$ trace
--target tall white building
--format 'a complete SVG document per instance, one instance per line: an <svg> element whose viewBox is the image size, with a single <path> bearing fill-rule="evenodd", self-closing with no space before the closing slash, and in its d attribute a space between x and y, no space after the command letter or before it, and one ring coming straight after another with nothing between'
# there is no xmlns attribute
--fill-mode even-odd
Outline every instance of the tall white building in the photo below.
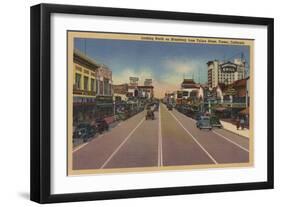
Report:
<svg viewBox="0 0 281 207"><path fill-rule="evenodd" d="M211 88L217 87L219 83L222 83L227 85L232 83L237 80L240 80L245 78L245 60L241 59L234 59L233 63L229 61L227 62L223 62L216 60L211 61L207 62L208 70L208 86Z"/></svg>

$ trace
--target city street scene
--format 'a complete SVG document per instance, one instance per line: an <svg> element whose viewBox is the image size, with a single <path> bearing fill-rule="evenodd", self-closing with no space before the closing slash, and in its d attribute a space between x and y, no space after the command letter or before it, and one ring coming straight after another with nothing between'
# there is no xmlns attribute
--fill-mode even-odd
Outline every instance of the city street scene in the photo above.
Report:
<svg viewBox="0 0 281 207"><path fill-rule="evenodd" d="M72 122L69 140L70 144L68 164L70 168L68 174L141 171L150 170L211 168L212 167L243 167L252 165L253 143L251 124L252 115L250 74L251 74L251 41L209 38L201 38L130 35L130 39L122 38L122 34L112 34L101 39L102 35L92 32L88 38L73 37L73 46L71 67L72 103L70 102Z"/></svg>

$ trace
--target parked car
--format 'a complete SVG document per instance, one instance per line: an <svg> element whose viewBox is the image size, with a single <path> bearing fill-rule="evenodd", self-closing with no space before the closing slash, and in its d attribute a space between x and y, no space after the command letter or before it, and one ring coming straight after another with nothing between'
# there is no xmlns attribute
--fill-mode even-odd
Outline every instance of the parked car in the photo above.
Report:
<svg viewBox="0 0 281 207"><path fill-rule="evenodd" d="M154 117L154 112L153 111L149 109L150 110L147 110L146 116L146 120L150 119L153 120L154 120L155 116Z"/></svg>
<svg viewBox="0 0 281 207"><path fill-rule="evenodd" d="M211 116L210 118L210 122L212 126L212 127L216 127L221 128L223 127L218 117L216 116Z"/></svg>
<svg viewBox="0 0 281 207"><path fill-rule="evenodd" d="M96 126L97 130L100 134L104 132L102 131L108 131L109 130L109 126L107 122L103 119L98 120L96 122Z"/></svg>
<svg viewBox="0 0 281 207"><path fill-rule="evenodd" d="M96 130L95 126L93 126L88 123L80 123L76 128L73 134L73 138L82 138L83 140L83 142L85 142L92 137L95 136L96 132Z"/></svg>
<svg viewBox="0 0 281 207"><path fill-rule="evenodd" d="M196 123L196 127L200 129L200 130L203 129L207 129L211 130L212 128L211 122L210 121L210 117L206 116L201 116L200 118Z"/></svg>
<svg viewBox="0 0 281 207"><path fill-rule="evenodd" d="M122 120L123 121L127 119L128 117L126 113L124 112L120 112L116 115L118 116L118 120Z"/></svg>

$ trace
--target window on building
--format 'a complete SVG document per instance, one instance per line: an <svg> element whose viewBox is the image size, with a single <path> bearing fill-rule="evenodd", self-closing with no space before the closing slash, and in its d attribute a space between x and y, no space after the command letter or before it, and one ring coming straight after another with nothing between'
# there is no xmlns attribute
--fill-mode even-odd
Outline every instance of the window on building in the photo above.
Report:
<svg viewBox="0 0 281 207"><path fill-rule="evenodd" d="M104 88L103 81L99 81L99 93L100 95L104 95Z"/></svg>
<svg viewBox="0 0 281 207"><path fill-rule="evenodd" d="M95 84L95 79L92 78L91 81L91 91L94 92L95 92L96 82Z"/></svg>
<svg viewBox="0 0 281 207"><path fill-rule="evenodd" d="M188 95L189 97L189 92L188 91L184 91L183 94L183 96L187 97Z"/></svg>
<svg viewBox="0 0 281 207"><path fill-rule="evenodd" d="M109 95L109 79L104 78L104 93L105 95Z"/></svg>
<svg viewBox="0 0 281 207"><path fill-rule="evenodd" d="M81 89L81 75L77 73L75 75L75 85L76 89Z"/></svg>
<svg viewBox="0 0 281 207"><path fill-rule="evenodd" d="M177 92L177 98L182 98L182 92Z"/></svg>
<svg viewBox="0 0 281 207"><path fill-rule="evenodd" d="M88 85L88 80L89 78L85 76L84 79L84 90L87 91L89 90Z"/></svg>
<svg viewBox="0 0 281 207"><path fill-rule="evenodd" d="M99 80L96 80L96 93L99 93Z"/></svg>

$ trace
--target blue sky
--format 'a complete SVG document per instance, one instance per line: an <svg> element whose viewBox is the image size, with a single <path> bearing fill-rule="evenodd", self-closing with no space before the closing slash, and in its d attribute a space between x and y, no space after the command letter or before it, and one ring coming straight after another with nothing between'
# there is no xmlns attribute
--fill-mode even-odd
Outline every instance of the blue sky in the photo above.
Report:
<svg viewBox="0 0 281 207"><path fill-rule="evenodd" d="M136 76L140 78L140 84L142 84L145 78L152 78L156 95L161 97L165 91L171 91L179 89L179 85L183 78L194 78L196 82L205 83L207 82L207 67L206 63L210 60L218 59L219 60L232 60L241 56L242 52L247 62L249 62L249 48L245 46L216 45L183 43L159 42L143 41L121 40L97 39L87 39L75 38L74 46L81 51L98 62L106 65L112 70L113 76L113 84L129 83L129 76Z"/></svg>

